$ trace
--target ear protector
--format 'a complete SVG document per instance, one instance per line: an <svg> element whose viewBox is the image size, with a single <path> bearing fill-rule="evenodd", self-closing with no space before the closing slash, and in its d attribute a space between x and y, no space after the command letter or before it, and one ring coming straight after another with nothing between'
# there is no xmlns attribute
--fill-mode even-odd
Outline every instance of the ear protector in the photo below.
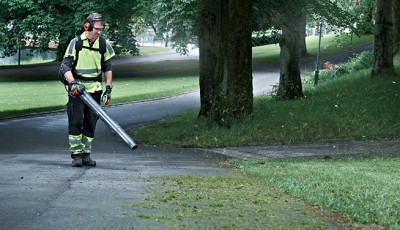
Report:
<svg viewBox="0 0 400 230"><path fill-rule="evenodd" d="M92 18L94 17L90 17L86 19L83 27L85 31L92 31L93 29L94 22L99 21L103 21L103 18L102 17L98 17Z"/></svg>
<svg viewBox="0 0 400 230"><path fill-rule="evenodd" d="M87 18L85 21L84 26L83 26L85 31L91 31L93 30L93 26L94 22L93 18Z"/></svg>

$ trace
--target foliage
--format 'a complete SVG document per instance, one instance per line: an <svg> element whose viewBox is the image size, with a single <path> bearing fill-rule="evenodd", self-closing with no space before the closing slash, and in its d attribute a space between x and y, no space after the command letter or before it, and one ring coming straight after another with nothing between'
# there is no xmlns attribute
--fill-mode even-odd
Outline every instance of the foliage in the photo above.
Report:
<svg viewBox="0 0 400 230"><path fill-rule="evenodd" d="M281 38L282 40L282 35L280 31L274 30L266 32L260 32L255 33L255 36L252 36L252 47L261 46L280 43L279 42Z"/></svg>
<svg viewBox="0 0 400 230"><path fill-rule="evenodd" d="M373 62L374 57L372 51L365 51L351 58L347 61L343 63L340 63L336 65L334 70L324 69L320 71L319 76L319 83L323 83L345 75L352 74L359 71L366 70L371 70ZM305 75L303 79L303 84L314 84L314 73L310 73Z"/></svg>
<svg viewBox="0 0 400 230"><path fill-rule="evenodd" d="M160 0L140 0L135 7L137 13L135 21L145 27L150 26L156 31L158 36L168 40L167 34L173 31L171 39L174 43L173 45L180 53L187 54L187 44L197 44L198 17L201 1L197 0L174 1ZM322 15L330 23L338 27L347 27L351 16L347 11L340 7L334 2L322 0L318 1L303 0L299 1L286 1L284 8L280 1L274 0L255 0L253 6L252 25L253 31L259 31L255 38L255 43L259 45L264 44L271 39L275 40L280 38L278 30L281 26L279 17L282 17L284 12L292 9L297 10L304 8L315 21L318 17L314 15ZM273 36L265 36L265 31L270 29L274 30Z"/></svg>
<svg viewBox="0 0 400 230"><path fill-rule="evenodd" d="M138 13L136 21L145 21L144 27L151 26L159 37L163 38L167 43L169 38L173 41L173 47L175 47L177 51L183 54L187 54L188 52L187 44L197 44L197 20L198 0L172 0L174 1L166 0L139 0L135 8ZM168 35L172 33L172 38Z"/></svg>
<svg viewBox="0 0 400 230"><path fill-rule="evenodd" d="M314 21L314 26L317 24L320 16L324 17L327 22L339 28L348 26L347 23L351 15L335 1L318 0L318 1L303 0L297 1L286 1L284 6L281 1L275 0L255 0L253 10L254 14L253 27L254 31L264 31L272 28L279 29L281 28L282 19L287 13L292 11L295 12L303 10L307 13L310 26Z"/></svg>
<svg viewBox="0 0 400 230"><path fill-rule="evenodd" d="M340 69L342 69L345 71L339 71L342 72L349 73L362 70L369 69L370 69L373 64L373 59L374 59L372 51L365 51L354 57L349 59L349 60L340 66Z"/></svg>
<svg viewBox="0 0 400 230"><path fill-rule="evenodd" d="M350 7L352 18L351 22L355 23L351 26L353 32L358 35L363 34L372 34L374 30L374 17L376 6L376 0L364 0L362 1L354 1L355 3L350 6Z"/></svg>
<svg viewBox="0 0 400 230"><path fill-rule="evenodd" d="M197 23L199 5L202 1L196 0L175 1L159 0L152 0L122 1L124 0L108 1L96 0L84 2L79 0L63 1L37 0L0 0L0 16L3 26L0 30L0 44L5 54L10 55L15 54L20 46L25 46L25 41L29 38L29 45L47 50L49 41L55 41L59 46L58 56L61 57L70 39L81 33L83 21L88 14L96 11L103 14L108 24L105 36L114 42L117 54L127 52L137 54L136 43L132 32L139 33L150 26L156 30L158 36L167 40L172 39L174 47L185 55L188 51L187 44L197 44ZM351 29L359 31L366 31L371 29L371 20L366 20L365 16L370 18L375 5L373 0L361 1L359 5L349 5L349 1L314 1L304 0L293 3L287 2L283 8L280 1L272 0L267 1L255 0L253 6L253 31L265 31L271 28L279 29L279 17L285 9L301 6L308 12L310 21L318 19L315 15L322 15L330 24L343 28L348 27L348 22L357 19L357 26ZM173 31L171 38L165 36ZM364 22L369 24L364 26Z"/></svg>
<svg viewBox="0 0 400 230"><path fill-rule="evenodd" d="M113 41L113 46L116 54L129 53L132 55L137 55L139 52L137 42L135 36L133 35L134 27L132 16L135 11L131 1L118 0L120 1L110 1L109 5L107 10L104 10L104 14L107 18L108 26L109 27L107 33L109 40Z"/></svg>
<svg viewBox="0 0 400 230"><path fill-rule="evenodd" d="M0 29L2 36L1 45L4 55L8 56L16 53L19 48L25 46L25 44L35 46L39 46L42 48L46 49L50 40L55 40L55 29L51 26L54 22L54 18L49 15L43 8L48 2L46 1L41 1L41 3L35 4L31 1L19 0L0 0L1 13L0 18L3 24ZM45 8L51 11L53 6L45 7Z"/></svg>
<svg viewBox="0 0 400 230"><path fill-rule="evenodd" d="M326 0L312 1L306 0L290 2L291 1L286 1L283 7L280 1L272 0L267 1L263 0L255 0L253 8L253 31L259 31L256 37L262 37L264 32L271 29L279 31L282 25L280 24L283 22L282 17L286 12L294 9L295 11L304 10L307 15L307 23L308 27L316 27L322 19L325 28L334 31L338 35L344 32L351 32L351 33L359 36L368 33L372 33L373 29L373 14L375 7L375 0L354 1L342 0L338 0L324 1Z"/></svg>
<svg viewBox="0 0 400 230"><path fill-rule="evenodd" d="M129 50L133 53L137 52L134 39L129 28L130 21L130 17L133 13L132 2L122 1L124 0L108 1L96 0L83 2L79 0L63 1L39 0L0 0L1 13L0 18L3 24L0 30L1 37L0 44L5 55L12 55L16 53L19 47L27 45L41 48L47 51L50 40L58 45L58 56L61 57L71 38L83 32L82 26L87 15L94 12L102 13L107 23L112 26L107 29L105 35L113 40L116 46L123 45L125 50Z"/></svg>

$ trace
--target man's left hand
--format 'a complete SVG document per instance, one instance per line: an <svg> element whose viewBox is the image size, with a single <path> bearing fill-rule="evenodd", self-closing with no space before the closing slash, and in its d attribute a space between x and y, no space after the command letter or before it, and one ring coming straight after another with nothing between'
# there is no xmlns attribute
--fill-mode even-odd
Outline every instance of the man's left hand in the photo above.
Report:
<svg viewBox="0 0 400 230"><path fill-rule="evenodd" d="M106 89L102 96L102 100L105 105L108 105L110 103L111 99L111 95L112 87L111 85L107 85L106 88Z"/></svg>

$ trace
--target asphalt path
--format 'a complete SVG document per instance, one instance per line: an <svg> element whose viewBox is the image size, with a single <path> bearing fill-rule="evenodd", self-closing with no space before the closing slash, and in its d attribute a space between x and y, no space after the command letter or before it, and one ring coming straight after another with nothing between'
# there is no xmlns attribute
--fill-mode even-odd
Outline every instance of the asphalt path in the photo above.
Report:
<svg viewBox="0 0 400 230"><path fill-rule="evenodd" d="M136 150L132 151L115 136L103 122L99 121L93 146L93 157L99 165L92 167L72 168L68 148L67 117L65 111L56 113L46 114L0 120L0 229L114 229L143 228L146 223L135 218L135 210L128 211L122 204L143 200L147 189L153 185L143 178L153 176L194 174L199 175L226 175L232 172L220 165L229 157L222 152L197 149L179 149L140 145ZM156 100L107 107L106 111L122 128L133 127L157 121L184 112L200 108L199 91L187 94ZM279 66L253 63L253 83L254 95L261 95L269 93L274 85L279 82ZM188 56L170 53L154 56L137 57L115 60L115 65L121 64L172 60L198 59L198 54L194 51ZM42 67L29 69L21 68L25 71L40 71ZM21 71L14 68L8 71Z"/></svg>

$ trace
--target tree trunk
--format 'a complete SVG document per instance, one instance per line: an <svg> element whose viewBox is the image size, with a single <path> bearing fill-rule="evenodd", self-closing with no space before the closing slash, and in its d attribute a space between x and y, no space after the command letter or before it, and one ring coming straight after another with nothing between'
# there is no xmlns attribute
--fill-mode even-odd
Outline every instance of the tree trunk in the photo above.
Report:
<svg viewBox="0 0 400 230"><path fill-rule="evenodd" d="M277 96L281 99L285 100L289 99L289 100L298 98L303 97L301 78L299 64L299 53L300 47L301 37L299 29L301 24L301 13L296 13L292 11L289 16L285 17L285 18L282 24L282 38L279 44L281 49L280 56L280 78Z"/></svg>
<svg viewBox="0 0 400 230"><path fill-rule="evenodd" d="M165 41L164 47L168 47L169 45L169 36L168 32L166 32Z"/></svg>
<svg viewBox="0 0 400 230"><path fill-rule="evenodd" d="M250 22L251 18L252 0L222 0L221 23L220 52L217 58L217 66L215 78L214 98L209 117L209 121L225 127L230 127L235 121L243 118L253 111L252 66L252 61L251 26Z"/></svg>
<svg viewBox="0 0 400 230"><path fill-rule="evenodd" d="M393 62L394 52L393 26L393 0L377 0L377 8L375 20L375 34L374 57L374 63L372 72L372 76L387 75L394 75L394 66Z"/></svg>
<svg viewBox="0 0 400 230"><path fill-rule="evenodd" d="M300 16L299 28L300 42L300 57L307 57L308 55L308 53L306 45L306 22L307 16L304 10L302 10Z"/></svg>
<svg viewBox="0 0 400 230"><path fill-rule="evenodd" d="M395 50L395 54L400 51L400 0L394 0L393 12L394 14L394 38Z"/></svg>
<svg viewBox="0 0 400 230"><path fill-rule="evenodd" d="M217 63L217 58L219 54L219 43L221 15L221 0L204 0L199 15L199 29L198 33L199 43L199 74L200 96L200 110L198 116L201 117L207 117L212 106L214 95L214 90L215 80L214 80Z"/></svg>

